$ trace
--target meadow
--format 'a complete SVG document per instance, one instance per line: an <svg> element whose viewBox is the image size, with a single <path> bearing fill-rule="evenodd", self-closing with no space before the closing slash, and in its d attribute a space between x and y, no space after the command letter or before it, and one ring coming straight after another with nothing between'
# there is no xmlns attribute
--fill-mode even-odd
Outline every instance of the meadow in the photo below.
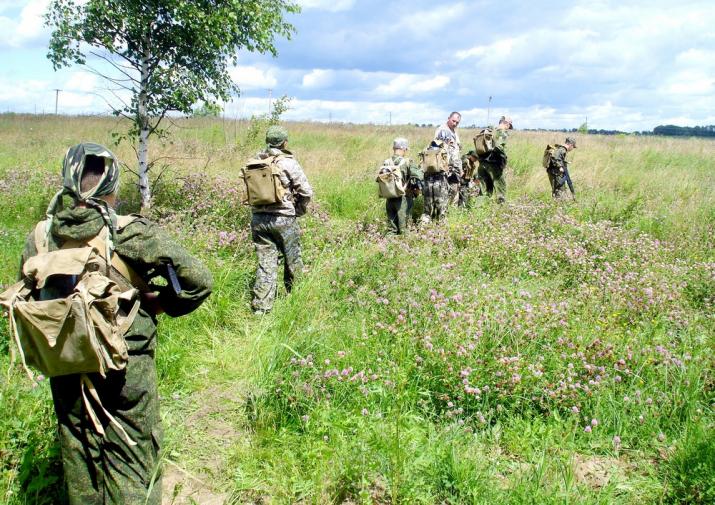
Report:
<svg viewBox="0 0 715 505"><path fill-rule="evenodd" d="M301 222L306 273L289 297L282 290L272 313L253 317L249 306L255 263L239 175L243 161L261 147L261 122L199 118L176 121L165 141L152 143L156 201L149 214L212 268L215 292L195 314L179 319L160 317L158 359L164 433L164 503L296 503L553 504L715 503L715 141L655 137L578 135L570 169L577 193L576 202L553 202L541 160L545 144L563 140L561 133L514 131L509 144L508 201L503 207L481 198L468 210L452 209L444 226L427 225L401 237L385 236L384 201L378 199L374 175L396 135L408 138L414 155L431 140L432 127L288 123L291 145L315 189L315 201ZM124 125L111 118L39 116L0 114L0 288L14 282L24 239L59 186L61 160L68 146L84 140L110 144ZM63 504L61 471L48 381L31 382L11 359L5 315L0 318L0 504ZM132 173L124 171L119 211L136 212L138 196ZM125 141L112 150L133 168L134 152ZM466 150L475 131L460 129Z"/></svg>

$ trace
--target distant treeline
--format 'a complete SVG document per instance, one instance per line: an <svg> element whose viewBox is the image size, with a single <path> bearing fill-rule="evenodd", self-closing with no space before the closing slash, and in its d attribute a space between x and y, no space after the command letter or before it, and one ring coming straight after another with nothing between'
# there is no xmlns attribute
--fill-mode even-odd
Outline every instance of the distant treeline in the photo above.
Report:
<svg viewBox="0 0 715 505"><path fill-rule="evenodd" d="M655 135L680 136L709 137L715 137L715 125L688 127L683 127L672 125L661 125L654 128L653 133Z"/></svg>
<svg viewBox="0 0 715 505"><path fill-rule="evenodd" d="M711 137L715 138L715 125L688 127L684 127L672 125L659 125L651 131L627 132L616 130L592 129L588 129L587 133L591 134L608 135L629 135L627 134L644 135L677 136L698 137ZM550 131L556 131L565 133L576 132L586 133L586 130L573 128L574 129L547 130ZM545 131L542 129L524 129L528 131Z"/></svg>

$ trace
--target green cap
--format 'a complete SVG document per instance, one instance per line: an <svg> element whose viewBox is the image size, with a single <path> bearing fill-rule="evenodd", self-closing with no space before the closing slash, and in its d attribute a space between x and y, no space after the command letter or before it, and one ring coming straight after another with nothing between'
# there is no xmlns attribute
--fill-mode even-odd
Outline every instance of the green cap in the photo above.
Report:
<svg viewBox="0 0 715 505"><path fill-rule="evenodd" d="M280 126L275 125L269 127L266 133L266 143L271 147L277 147L281 146L284 142L288 140L288 133L286 129Z"/></svg>
<svg viewBox="0 0 715 505"><path fill-rule="evenodd" d="M573 148L576 148L576 140L572 137L566 137L565 142L567 144L569 144L573 146Z"/></svg>

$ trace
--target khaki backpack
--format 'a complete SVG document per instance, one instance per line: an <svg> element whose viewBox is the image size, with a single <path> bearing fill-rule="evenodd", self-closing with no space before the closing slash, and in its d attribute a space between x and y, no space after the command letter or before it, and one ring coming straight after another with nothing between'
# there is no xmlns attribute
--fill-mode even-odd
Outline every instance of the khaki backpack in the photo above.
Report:
<svg viewBox="0 0 715 505"><path fill-rule="evenodd" d="M553 155L558 146L556 145L548 144L545 149L542 160L542 167L548 170L551 166Z"/></svg>
<svg viewBox="0 0 715 505"><path fill-rule="evenodd" d="M10 331L23 365L29 376L34 377L28 366L35 368L48 377L81 374L82 397L88 413L97 431L104 436L104 430L89 400L89 395L130 444L134 444L119 423L104 408L87 373L98 373L104 377L107 371L125 369L128 359L128 351L124 336L133 322L140 307L139 288L145 291L149 289L143 281L118 255L110 253L110 262L106 261L108 228L104 227L99 234L88 242L67 242L58 250L48 251L46 221L40 221L34 231L37 253L23 264L23 279L0 294L0 305L8 310ZM134 220L135 216L117 216L119 229Z"/></svg>
<svg viewBox="0 0 715 505"><path fill-rule="evenodd" d="M425 175L431 174L444 173L448 171L449 160L448 151L441 145L437 147L431 147L424 150L419 154L420 160L420 165Z"/></svg>
<svg viewBox="0 0 715 505"><path fill-rule="evenodd" d="M278 164L278 160L286 158L291 158L291 155L281 154L282 155L270 156L264 159L258 158L250 159L242 170L241 175L244 181L246 187L247 199L248 204L255 206L270 205L282 202L286 192L280 178L282 171Z"/></svg>
<svg viewBox="0 0 715 505"><path fill-rule="evenodd" d="M490 128L486 128L479 131L473 139L476 153L480 157L486 157L496 149L496 142L494 136L494 130Z"/></svg>
<svg viewBox="0 0 715 505"><path fill-rule="evenodd" d="M403 178L400 168L405 162L404 158L399 164L395 164L391 158L387 158L383 163L377 174L376 182L378 183L378 193L381 198L398 198L405 195L406 191L406 184Z"/></svg>

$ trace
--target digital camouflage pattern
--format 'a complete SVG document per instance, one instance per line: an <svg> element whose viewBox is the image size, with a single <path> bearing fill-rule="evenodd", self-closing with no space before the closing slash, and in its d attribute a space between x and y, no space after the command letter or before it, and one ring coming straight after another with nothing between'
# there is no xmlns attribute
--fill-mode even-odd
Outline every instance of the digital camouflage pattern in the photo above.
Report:
<svg viewBox="0 0 715 505"><path fill-rule="evenodd" d="M159 462L161 443L161 434L154 355L156 347L156 315L143 304L125 336L129 352L129 360L125 370L108 373L106 379L94 373L89 375L104 406L120 423L137 445L129 446L119 432L99 414L107 435L104 439L96 433L84 409L79 386L79 375L50 378L50 382L58 421L64 473L71 505L87 505L117 503L137 503L160 504L161 484ZM116 233L115 252L147 282L156 273L166 276L166 263L172 263L182 290L178 294L169 286L157 287L159 303L168 315L176 317L192 312L210 295L212 284L211 273L155 224L141 216ZM52 222L49 239L49 250L56 250L67 240L86 241L95 236L106 224L97 208L77 207L58 212ZM37 253L33 232L27 238L21 263ZM147 496L150 482L153 482L151 495Z"/></svg>
<svg viewBox="0 0 715 505"><path fill-rule="evenodd" d="M258 259L258 264L255 283L253 289L252 309L256 312L267 312L271 310L275 300L277 288L277 271L280 255L284 260L284 273L283 280L286 291L290 292L295 281L303 271L300 242L300 230L295 216L288 216L259 213L254 213L251 222L252 239Z"/></svg>
<svg viewBox="0 0 715 505"><path fill-rule="evenodd" d="M289 292L295 279L303 270L300 248L300 232L296 218L305 214L309 203L313 195L313 191L300 165L289 151L270 147L258 154L258 158L284 154L288 154L292 157L280 159L277 163L281 170L280 179L286 190L283 202L264 206L253 206L251 226L252 237L258 260L258 264L253 292L252 308L256 312L266 312L272 309L277 289L277 273L279 256L284 257L284 285Z"/></svg>
<svg viewBox="0 0 715 505"><path fill-rule="evenodd" d="M477 173L480 183L481 194L490 197L495 193L499 203L503 203L506 199L506 190L507 186L506 179L507 155L506 148L508 137L507 131L503 129L494 129L495 149L485 157L479 159L479 165Z"/></svg>
<svg viewBox="0 0 715 505"><path fill-rule="evenodd" d="M557 144L552 152L549 166L547 172L552 192L552 196L557 199L567 198L569 194L564 174L567 169L567 162L566 158L568 150L565 146Z"/></svg>

